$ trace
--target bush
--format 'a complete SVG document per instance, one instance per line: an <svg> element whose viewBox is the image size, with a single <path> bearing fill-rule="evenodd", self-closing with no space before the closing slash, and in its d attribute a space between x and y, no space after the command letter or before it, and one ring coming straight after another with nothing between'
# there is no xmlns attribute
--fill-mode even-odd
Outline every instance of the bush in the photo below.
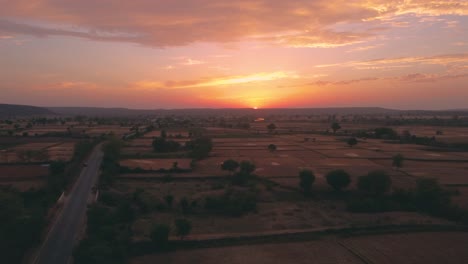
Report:
<svg viewBox="0 0 468 264"><path fill-rule="evenodd" d="M387 211L391 209L391 205L388 199L381 198L365 197L361 197L359 198L355 198L350 200L347 204L347 209L352 212L359 213L370 213L383 212Z"/></svg>
<svg viewBox="0 0 468 264"><path fill-rule="evenodd" d="M256 210L256 205L257 201L255 193L250 191L237 191L227 190L223 195L218 197L216 196L206 197L205 204L205 208L210 211L214 213L231 216L240 216L248 212Z"/></svg>
<svg viewBox="0 0 468 264"><path fill-rule="evenodd" d="M364 193L375 197L380 196L384 194L389 191L392 183L390 176L386 172L382 171L371 171L367 175L359 177L358 182L358 189Z"/></svg>
<svg viewBox="0 0 468 264"><path fill-rule="evenodd" d="M351 178L349 174L346 171L342 170L336 170L329 172L326 176L327 183L336 190L339 191L348 186L351 182Z"/></svg>
<svg viewBox="0 0 468 264"><path fill-rule="evenodd" d="M170 230L169 226L165 224L155 224L152 228L150 235L152 243L153 242L154 243L156 247L162 249L167 247L168 243L169 236Z"/></svg>
<svg viewBox="0 0 468 264"><path fill-rule="evenodd" d="M303 170L299 172L300 181L299 185L302 190L303 190L304 194L309 194L311 193L312 185L315 180L315 176L313 172L309 170Z"/></svg>
<svg viewBox="0 0 468 264"><path fill-rule="evenodd" d="M177 219L175 220L176 234L182 239L190 233L192 228L192 225L190 221L182 218L183 219Z"/></svg>

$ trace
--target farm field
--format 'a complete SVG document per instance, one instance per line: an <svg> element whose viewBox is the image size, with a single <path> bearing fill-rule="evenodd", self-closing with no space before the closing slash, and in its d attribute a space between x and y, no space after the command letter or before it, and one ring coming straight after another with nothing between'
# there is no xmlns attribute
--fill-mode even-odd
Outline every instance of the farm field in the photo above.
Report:
<svg viewBox="0 0 468 264"><path fill-rule="evenodd" d="M180 216L178 204L184 198L191 202L195 201L197 205L193 213L186 216L192 221L193 229L189 238L205 237L212 235L236 236L242 234L259 234L266 232L336 227L399 224L419 223L424 224L445 224L450 222L412 212L394 212L374 214L362 214L350 213L345 210L345 201L340 201L305 199L301 193L279 187L275 187L269 190L263 186L259 186L257 207L256 211L239 217L216 215L205 212L204 205L206 197L222 195L225 191L219 188L225 184L223 180L206 180L193 181L177 181L164 183L148 181L120 180L115 189L130 196L138 190L143 188L146 197L152 201L153 206L165 203L164 199L168 195L174 196L173 208L143 215L134 221L133 228L134 240L149 240L149 233L153 224L158 223L170 223Z"/></svg>
<svg viewBox="0 0 468 264"><path fill-rule="evenodd" d="M185 170L191 169L190 162L191 164L191 159L127 159L120 161L120 166L126 167L132 169L140 168L144 170L148 170L148 171L164 169L165 170L170 170L176 162L178 168Z"/></svg>
<svg viewBox="0 0 468 264"><path fill-rule="evenodd" d="M406 264L413 263L420 263L437 264L441 263L454 264L463 263L463 260L468 259L468 252L466 248L468 241L468 233L441 233L426 233L379 235L345 239L331 240L326 239L315 241L255 245L235 246L228 247L199 249L136 257L131 260L131 264L164 263L202 263L213 264L222 262L227 264L244 263L314 263L320 264L337 263L344 264L373 263L385 264L396 263ZM369 262L365 262L349 251L348 247L359 254Z"/></svg>

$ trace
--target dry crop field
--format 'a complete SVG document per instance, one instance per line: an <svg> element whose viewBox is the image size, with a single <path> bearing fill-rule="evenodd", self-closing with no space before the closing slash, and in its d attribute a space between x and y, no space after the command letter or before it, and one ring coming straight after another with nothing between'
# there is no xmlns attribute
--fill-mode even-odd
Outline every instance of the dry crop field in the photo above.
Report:
<svg viewBox="0 0 468 264"><path fill-rule="evenodd" d="M146 170L158 170L162 169L167 170L171 169L175 163L177 163L177 167L185 170L189 170L190 168L191 159L126 159L120 161L120 166L126 167L132 169L140 168Z"/></svg>
<svg viewBox="0 0 468 264"><path fill-rule="evenodd" d="M0 165L0 186L6 186L10 185L21 191L25 191L31 188L39 188L45 185L45 179L48 174L48 167L40 165Z"/></svg>
<svg viewBox="0 0 468 264"><path fill-rule="evenodd" d="M344 201L307 199L299 192L278 187L266 188L262 185L259 186L257 210L239 217L216 215L204 210L204 198L223 194L224 190L218 188L223 185L223 180L211 180L162 182L126 180L120 180L115 189L130 196L139 189L143 189L149 200L155 204L165 204L165 196L172 195L174 199L172 209L154 212L140 216L133 224L134 240L149 240L149 233L153 224L158 223L171 223L181 215L178 205L181 199L186 198L191 202L196 200L197 206L194 212L187 216L192 223L193 229L189 238L198 239L223 236L233 236L249 234L260 234L270 232L286 232L310 229L338 227L383 224L434 223L446 223L446 221L412 212L396 212L372 214L358 214L346 212Z"/></svg>
<svg viewBox="0 0 468 264"><path fill-rule="evenodd" d="M373 263L386 264L394 263L409 264L419 263L436 264L442 263L451 264L459 264L468 258L466 247L468 243L468 233L438 232L440 233L424 233L379 235L346 239L282 243L255 245L249 245L189 250L136 257L132 259L131 264L162 263L176 263L180 264L191 263L205 263L209 264L222 263L228 264L233 263L309 263L326 264L330 263L347 264Z"/></svg>

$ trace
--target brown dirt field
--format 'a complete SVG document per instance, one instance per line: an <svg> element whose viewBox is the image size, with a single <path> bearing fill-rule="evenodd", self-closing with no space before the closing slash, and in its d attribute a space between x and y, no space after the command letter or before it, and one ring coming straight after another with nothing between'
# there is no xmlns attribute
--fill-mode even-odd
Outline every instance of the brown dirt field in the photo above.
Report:
<svg viewBox="0 0 468 264"><path fill-rule="evenodd" d="M424 177L437 178L443 184L468 184L468 162L442 162L432 161L428 162L418 161L404 161L403 166L400 170L411 175L416 178L419 177ZM374 161L376 164L383 165L389 167L391 164L391 160L386 161L376 160Z"/></svg>
<svg viewBox="0 0 468 264"><path fill-rule="evenodd" d="M349 147L344 149L322 150L318 150L316 151L328 157L333 158L391 158L391 155L381 152L379 152L368 150L357 148L351 148Z"/></svg>
<svg viewBox="0 0 468 264"><path fill-rule="evenodd" d="M135 264L164 263L176 263L180 264L191 263L201 263L214 264L223 263L228 264L273 263L309 263L326 264L330 263L351 264L366 263L350 252L347 248L351 249L359 254L370 263L387 264L438 264L442 263L451 264L459 264L468 262L468 252L466 248L468 237L468 233L443 232L431 233L422 233L378 235L335 240L325 240L255 245L236 246L215 248L197 249L142 256L133 258L130 263Z"/></svg>
<svg viewBox="0 0 468 264"><path fill-rule="evenodd" d="M0 180L4 180L9 181L19 179L17 180L26 179L35 179L47 176L48 174L48 167L39 165L2 165L0 168Z"/></svg>
<svg viewBox="0 0 468 264"><path fill-rule="evenodd" d="M263 185L259 185L260 192L258 197L257 212L247 214L241 217L227 217L212 215L203 211L195 214L187 215L193 225L192 234L196 235L256 233L261 232L287 230L295 230L349 225L390 224L426 223L448 223L445 221L411 212L396 212L376 214L355 214L345 211L345 201L321 200L304 199L303 195L298 192L275 187L270 191L266 190ZM221 181L173 182L168 183L133 181L119 181L117 189L130 194L138 188L144 188L146 193L151 194L154 201L163 201L165 195L172 194L174 198L174 209L181 198L186 197L191 201L197 200L199 208L203 208L204 199L207 195L220 194L224 190L213 190L213 186ZM137 219L132 227L137 240L147 238L153 223L172 223L180 214L176 208L171 211L155 212Z"/></svg>
<svg viewBox="0 0 468 264"><path fill-rule="evenodd" d="M133 169L137 168L141 168L146 170L172 169L174 162L177 162L180 169L190 169L191 159L129 159L125 160L121 160L119 165Z"/></svg>
<svg viewBox="0 0 468 264"><path fill-rule="evenodd" d="M405 264L412 264L416 263L427 264L452 264L468 263L468 251L465 249L468 244L468 233L439 233L394 234L351 238L344 240L344 244L369 259L371 263L388 264L394 263Z"/></svg>
<svg viewBox="0 0 468 264"><path fill-rule="evenodd" d="M153 151L152 147L124 147L123 149L122 147L121 153L124 155L130 155L139 154L152 153Z"/></svg>
<svg viewBox="0 0 468 264"><path fill-rule="evenodd" d="M461 187L448 187L449 190L457 191L459 194L456 196L452 197L453 202L462 207L466 209L468 209L468 186L465 186Z"/></svg>
<svg viewBox="0 0 468 264"><path fill-rule="evenodd" d="M300 159L292 157L285 158L254 158L254 165L255 163L257 168L254 174L264 177L287 176L297 176L300 170L305 167L305 163Z"/></svg>
<svg viewBox="0 0 468 264"><path fill-rule="evenodd" d="M217 264L221 263L228 264L244 264L265 263L276 264L291 263L304 264L313 262L319 264L331 263L342 264L360 264L364 263L342 247L333 242L323 241L309 241L311 242L253 245L216 248L200 249L185 251L143 256L132 259L130 264L168 263L166 264L176 263L181 264L196 263Z"/></svg>
<svg viewBox="0 0 468 264"><path fill-rule="evenodd" d="M0 185L3 186L11 186L17 189L22 192L27 191L31 189L36 189L36 190L44 187L46 184L44 180L36 180L32 181L0 181Z"/></svg>
<svg viewBox="0 0 468 264"><path fill-rule="evenodd" d="M49 156L50 160L61 160L68 161L72 159L74 152L75 147L75 143L69 142L67 143L62 143L62 144L50 147L47 149Z"/></svg>
<svg viewBox="0 0 468 264"><path fill-rule="evenodd" d="M61 142L46 142L42 143L30 143L19 145L13 148L15 151L24 150L39 150L54 146L58 146Z"/></svg>

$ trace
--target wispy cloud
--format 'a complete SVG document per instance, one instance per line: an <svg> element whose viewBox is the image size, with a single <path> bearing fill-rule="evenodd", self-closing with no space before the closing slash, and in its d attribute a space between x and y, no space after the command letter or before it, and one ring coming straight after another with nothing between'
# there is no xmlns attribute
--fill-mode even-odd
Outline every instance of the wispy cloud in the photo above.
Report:
<svg viewBox="0 0 468 264"><path fill-rule="evenodd" d="M353 61L341 63L331 64L315 65L319 68L332 67L352 67L360 69L376 69L386 67L406 67L405 63L406 64L422 64L443 65L447 65L453 63L461 63L465 64L468 63L468 53L463 54L451 54L435 56L425 57L404 57L396 58L380 59L365 61Z"/></svg>
<svg viewBox="0 0 468 264"><path fill-rule="evenodd" d="M0 35L26 34L41 37L63 35L102 41L130 42L159 47L178 46L201 42L231 43L248 39L259 39L258 36L275 36L260 39L264 41L294 47L331 48L360 43L379 32L358 32L351 30L336 32L329 29L340 23L350 22L366 24L382 21L382 25L393 27L407 27L406 21L393 21L389 24L389 18L410 14L421 16L456 15L468 15L468 2L462 1L408 0L404 1L368 0L345 1L341 0L293 0L289 1L277 0L220 0L215 2L203 0L153 0L113 1L109 4L94 0L66 1L42 0L43 1L18 0L14 1L2 1L0 13Z"/></svg>
<svg viewBox="0 0 468 264"><path fill-rule="evenodd" d="M168 81L164 82L156 81L150 81L146 80L137 82L132 85L134 88L145 89L182 89L187 88L210 87L218 87L225 86L258 82L264 82L277 80L284 79L296 79L300 76L293 72L278 71L276 72L268 72L258 73L246 75L238 75L222 77L204 79L184 81Z"/></svg>

